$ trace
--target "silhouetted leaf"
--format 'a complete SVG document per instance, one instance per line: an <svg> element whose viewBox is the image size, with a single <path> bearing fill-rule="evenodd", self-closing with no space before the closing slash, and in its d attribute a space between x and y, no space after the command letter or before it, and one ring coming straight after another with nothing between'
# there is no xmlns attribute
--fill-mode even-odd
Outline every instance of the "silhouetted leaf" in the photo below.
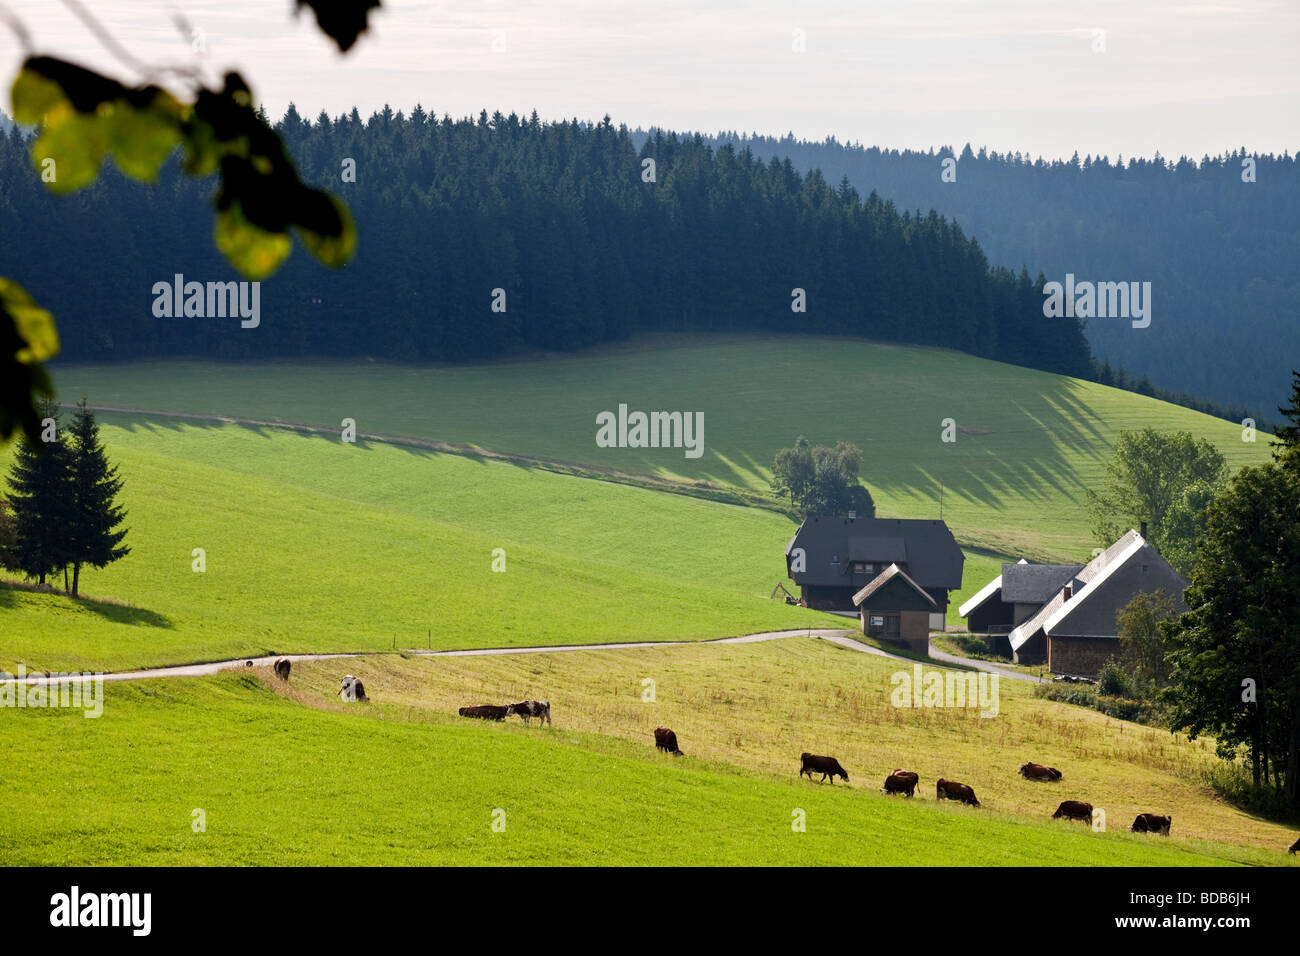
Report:
<svg viewBox="0 0 1300 956"><path fill-rule="evenodd" d="M34 441L39 437L40 423L35 398L52 395L51 383L40 362L56 355L59 349L58 338L53 319L49 312L39 307L25 289L13 282L0 278L0 440L8 438L20 426Z"/></svg>
<svg viewBox="0 0 1300 956"><path fill-rule="evenodd" d="M310 209L322 203L330 208L328 214L321 210L308 212L298 220L299 237L310 253L322 263L333 268L340 267L350 260L355 251L357 237L354 223L345 205L334 197L320 191L311 191L319 200L313 199L307 204Z"/></svg>
<svg viewBox="0 0 1300 956"><path fill-rule="evenodd" d="M296 0L296 9L300 11L303 7L310 7L314 12L319 28L336 42L341 52L346 52L354 45L360 34L366 30L369 11L381 7L380 0Z"/></svg>

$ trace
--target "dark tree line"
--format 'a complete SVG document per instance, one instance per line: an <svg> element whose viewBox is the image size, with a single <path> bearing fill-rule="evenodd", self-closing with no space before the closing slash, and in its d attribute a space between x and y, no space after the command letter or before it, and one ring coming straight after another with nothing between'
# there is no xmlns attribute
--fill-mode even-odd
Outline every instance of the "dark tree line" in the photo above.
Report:
<svg viewBox="0 0 1300 956"><path fill-rule="evenodd" d="M60 426L58 407L46 401L39 410L44 420L41 437L22 436L12 465L7 502L0 499L0 567L26 575L42 584L62 570L65 590L77 596L82 566L100 568L127 555L131 549L123 545L125 512L115 501L123 484L109 461L93 414L82 401L67 432Z"/></svg>
<svg viewBox="0 0 1300 956"><path fill-rule="evenodd" d="M1102 381L1198 407L1187 395L1211 400L1237 421L1247 416L1236 406L1247 406L1261 422L1275 420L1272 410L1300 350L1300 269L1300 167L1295 156L1248 153L1243 147L1212 157L1178 159L1087 156L1049 162L1026 155L975 150L888 150L829 139L822 142L729 133L708 138L713 145L748 149L761 159L789 159L797 170L819 169L833 183L845 178L860 190L874 190L903 209L936 209L976 238L991 261L1017 268L1024 263L1058 281L1069 271L1089 280L1147 280L1153 283L1152 326L1139 331L1113 320L1090 319L1085 332L1095 354L1108 362ZM956 158L956 182L941 181L941 160ZM1243 161L1254 161L1254 183L1243 182ZM653 134L635 131L637 143Z"/></svg>
<svg viewBox="0 0 1300 956"><path fill-rule="evenodd" d="M702 138L655 135L637 149L629 132L610 123L559 122L483 113L476 119L436 118L418 107L409 117L386 109L363 121L359 114L306 121L291 107L277 127L305 182L329 189L348 203L362 238L355 258L339 273L326 273L299 253L261 287L261 326L247 331L230 319L155 317L153 286L178 274L197 282L238 279L193 222L203 220L212 183L196 182L169 165L154 188L143 189L108 168L86 189L56 202L33 174L18 128L0 142L0 272L23 275L33 296L58 316L65 358L99 361L163 355L190 355L229 359L319 355L450 361L496 357L528 349L573 350L647 331L785 331L857 336L936 346L1055 372L1089 376L1092 360L1078 320L1044 318L1040 278L990 265L981 247L950 219L900 210L877 195L732 148L714 150ZM806 292L806 312L791 310L795 288ZM505 312L493 311L493 289L505 290ZM345 160L355 161L355 183L343 180ZM643 181L644 159L654 160L654 182Z"/></svg>

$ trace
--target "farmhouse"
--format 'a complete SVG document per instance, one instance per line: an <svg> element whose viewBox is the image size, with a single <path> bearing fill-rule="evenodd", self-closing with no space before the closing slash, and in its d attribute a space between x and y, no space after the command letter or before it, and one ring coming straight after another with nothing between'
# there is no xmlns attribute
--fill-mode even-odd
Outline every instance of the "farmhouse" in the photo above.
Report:
<svg viewBox="0 0 1300 956"><path fill-rule="evenodd" d="M902 639L903 611L909 612L909 629L915 630L916 612L925 614L927 629L942 629L950 592L961 587L964 555L943 520L858 518L850 513L850 517L808 516L785 548L788 574L801 588L800 603L809 608L862 615L867 628L879 628L882 636ZM862 594L880 578L877 588ZM889 607L890 600L899 602L897 607ZM876 625L871 622L872 617L881 619Z"/></svg>
<svg viewBox="0 0 1300 956"><path fill-rule="evenodd" d="M1162 590L1172 598L1180 612L1187 610L1181 599L1187 583L1136 530L1131 530L1086 565L1036 565L1025 562L1003 565L1003 573L958 609L973 630L995 635L1007 627L1007 648L1019 664L1044 664L1054 673L1094 677L1104 662L1118 650L1117 615L1135 595Z"/></svg>
<svg viewBox="0 0 1300 956"><path fill-rule="evenodd" d="M990 646L996 651L1010 656L1012 652L1008 640L1009 633L1017 626L1036 614L1060 589L1084 568L1079 564L1032 564L1023 559L1016 563L1002 564L1002 573L987 584L959 608L959 615L967 619L968 631L989 635Z"/></svg>
<svg viewBox="0 0 1300 956"><path fill-rule="evenodd" d="M912 650L923 654L928 653L932 616L939 615L939 629L944 625L936 601L896 563L892 563L854 595L852 600L859 610L862 633L905 644Z"/></svg>

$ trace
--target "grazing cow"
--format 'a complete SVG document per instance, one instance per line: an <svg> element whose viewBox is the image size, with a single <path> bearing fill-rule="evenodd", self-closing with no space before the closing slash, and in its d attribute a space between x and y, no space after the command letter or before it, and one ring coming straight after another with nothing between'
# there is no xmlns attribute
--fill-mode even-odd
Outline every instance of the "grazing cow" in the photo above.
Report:
<svg viewBox="0 0 1300 956"><path fill-rule="evenodd" d="M908 798L914 796L914 791L919 781L919 775L915 772L899 769L895 769L889 774L881 791L882 794L891 795L895 793L904 793Z"/></svg>
<svg viewBox="0 0 1300 956"><path fill-rule="evenodd" d="M1294 855L1300 850L1300 839L1296 839L1298 840L1289 848L1289 854Z"/></svg>
<svg viewBox="0 0 1300 956"><path fill-rule="evenodd" d="M1031 762L1027 762L1018 769L1019 774L1030 780L1047 781L1059 781L1063 778L1060 770Z"/></svg>
<svg viewBox="0 0 1300 956"><path fill-rule="evenodd" d="M1094 809L1090 803L1068 800L1062 802L1053 815L1053 819L1063 818L1067 820L1076 820L1091 824Z"/></svg>
<svg viewBox="0 0 1300 956"><path fill-rule="evenodd" d="M273 665L273 670L277 677L284 681L288 681L290 675L291 663L288 659L283 657L276 659Z"/></svg>
<svg viewBox="0 0 1300 956"><path fill-rule="evenodd" d="M1139 813L1129 830L1133 832L1154 833L1169 836L1171 824L1171 816L1146 813Z"/></svg>
<svg viewBox="0 0 1300 956"><path fill-rule="evenodd" d="M506 705L479 705L467 707L461 707L458 712L460 716L481 719L499 721L503 720L510 713L510 707Z"/></svg>
<svg viewBox="0 0 1300 956"><path fill-rule="evenodd" d="M655 744L658 749L671 753L675 756L682 756L683 752L679 749L676 734L670 729L662 726L656 728L654 732Z"/></svg>
<svg viewBox="0 0 1300 956"><path fill-rule="evenodd" d="M811 780L814 773L822 773L821 783L829 779L832 784L836 775L848 782L849 778L846 772L834 757L814 755L806 752L801 754L801 765L800 776L807 774Z"/></svg>
<svg viewBox="0 0 1300 956"><path fill-rule="evenodd" d="M531 718L536 717L541 722L551 724L550 706L548 701L529 700L509 705L508 712L521 717L527 726Z"/></svg>
<svg viewBox="0 0 1300 956"><path fill-rule="evenodd" d="M940 778L936 785L936 796L938 800L951 799L976 807L981 806L973 790L969 785Z"/></svg>
<svg viewBox="0 0 1300 956"><path fill-rule="evenodd" d="M341 680L341 685L339 693L345 700L354 701L368 702L369 698L367 697L362 681L350 674L344 676Z"/></svg>

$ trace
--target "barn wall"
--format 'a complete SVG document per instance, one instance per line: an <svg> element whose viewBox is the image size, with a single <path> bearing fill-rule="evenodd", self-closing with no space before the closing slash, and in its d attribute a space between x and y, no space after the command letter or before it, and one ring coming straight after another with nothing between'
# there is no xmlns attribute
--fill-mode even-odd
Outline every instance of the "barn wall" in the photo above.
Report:
<svg viewBox="0 0 1300 956"><path fill-rule="evenodd" d="M1096 677L1105 661L1119 652L1120 642L1114 638L1072 637L1048 637L1048 669L1054 673L1075 676Z"/></svg>
<svg viewBox="0 0 1300 956"><path fill-rule="evenodd" d="M1043 663L1046 659L1047 655L1046 643L1043 633L1040 631L1013 653L1013 658L1016 663L1024 665L1035 665Z"/></svg>
<svg viewBox="0 0 1300 956"><path fill-rule="evenodd" d="M842 588L809 585L801 587L801 597L807 607L820 610L839 611L847 611L852 612L856 610L851 598L857 589L849 587Z"/></svg>
<svg viewBox="0 0 1300 956"><path fill-rule="evenodd" d="M992 626L1010 628L1013 623L1013 606L996 599L991 599L970 613L967 619L968 630L973 633L987 633Z"/></svg>

